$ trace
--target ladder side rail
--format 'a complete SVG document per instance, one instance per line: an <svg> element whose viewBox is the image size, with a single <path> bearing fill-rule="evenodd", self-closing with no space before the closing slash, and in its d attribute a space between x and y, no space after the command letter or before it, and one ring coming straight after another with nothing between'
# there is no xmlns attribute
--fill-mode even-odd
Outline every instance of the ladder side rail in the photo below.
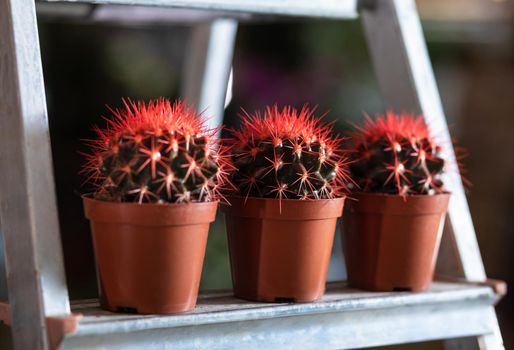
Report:
<svg viewBox="0 0 514 350"><path fill-rule="evenodd" d="M208 23L199 24L192 27L189 44L187 50L182 87L182 96L190 102L195 104L198 111L203 112L207 119L208 128L218 128L223 121L223 117L225 105L229 102L231 93L231 69L238 23L235 19L222 18Z"/></svg>
<svg viewBox="0 0 514 350"><path fill-rule="evenodd" d="M0 303L3 302L8 302L7 293L7 276L5 266L5 252L3 238L2 227L1 220L0 223Z"/></svg>
<svg viewBox="0 0 514 350"><path fill-rule="evenodd" d="M486 276L462 182L458 168L450 134L447 124L416 7L414 0L384 0L366 1L362 0L360 11L370 53L384 98L388 107L410 112L422 113L431 129L443 146L445 159L449 161L450 168L444 176L445 185L452 193L442 244L439 260L438 269L447 276L464 278L470 281L485 282ZM449 349L469 348L492 349L503 349L503 344L496 317L492 321L495 332L474 338L447 340L444 345Z"/></svg>
<svg viewBox="0 0 514 350"><path fill-rule="evenodd" d="M0 193L0 215L4 240L8 288L8 297L12 314L12 335L15 349L48 349L48 339L46 327L46 317L54 315L65 315L70 313L68 293L66 285L57 213L44 85L34 0L0 0Z"/></svg>

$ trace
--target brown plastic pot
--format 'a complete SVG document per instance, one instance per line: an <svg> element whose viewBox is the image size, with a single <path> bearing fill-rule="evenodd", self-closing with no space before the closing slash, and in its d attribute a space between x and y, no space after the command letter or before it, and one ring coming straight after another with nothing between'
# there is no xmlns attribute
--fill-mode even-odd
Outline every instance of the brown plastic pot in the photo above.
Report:
<svg viewBox="0 0 514 350"><path fill-rule="evenodd" d="M351 201L348 214L345 218L343 237L343 247L347 270L349 285L356 288L377 291L422 291L431 285L436 260L448 205L450 194L426 195L410 195L404 198L397 195L375 194L354 194L355 201Z"/></svg>
<svg viewBox="0 0 514 350"><path fill-rule="evenodd" d="M209 225L215 218L218 202L173 204L147 204L106 202L83 197L85 216L90 220L100 288L100 298L102 307L111 311L134 312L145 314L165 314L186 312L195 308L208 234Z"/></svg>
<svg viewBox="0 0 514 350"><path fill-rule="evenodd" d="M308 302L321 298L324 293L327 272L332 248L335 228L337 220L342 214L344 198L328 200L303 201L297 200L282 200L281 209L278 199L248 198L246 202L244 198L234 197L228 199L232 206L222 205L222 210L226 215L226 220L232 277L235 296L244 299L271 302Z"/></svg>

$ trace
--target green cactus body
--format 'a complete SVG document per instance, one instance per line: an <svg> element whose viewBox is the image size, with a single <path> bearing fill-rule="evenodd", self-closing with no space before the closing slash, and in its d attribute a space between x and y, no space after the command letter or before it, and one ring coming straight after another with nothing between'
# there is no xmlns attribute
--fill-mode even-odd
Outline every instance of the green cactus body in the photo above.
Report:
<svg viewBox="0 0 514 350"><path fill-rule="evenodd" d="M161 99L145 104L141 102L137 104L130 102L125 104L125 110L113 111L115 118L109 121L109 127L104 130L96 129L98 139L90 142L92 152L84 169L91 177L96 186L95 197L99 199L124 202L153 203L161 203L200 202L218 200L221 189L226 182L228 165L224 147L216 144L214 137L216 130L208 130L204 127L202 118L189 107L179 101L172 105L168 100Z"/></svg>
<svg viewBox="0 0 514 350"><path fill-rule="evenodd" d="M299 111L288 106L281 110L275 106L266 109L263 115L259 113L252 115L245 113L241 116L242 128L238 131L234 131L234 137L231 141L233 145L233 162L236 169L232 180L244 197L255 197L287 199L318 199L339 197L343 195L348 178L347 163L339 147L341 139L330 135L331 128L320 124L319 118L313 117L313 111L306 106Z"/></svg>
<svg viewBox="0 0 514 350"><path fill-rule="evenodd" d="M422 117L415 118L411 115L398 115L388 112L385 117L379 115L373 120L368 117L365 124L352 134L353 143L351 156L353 161L350 167L351 174L361 191L406 195L411 194L432 194L444 192L441 178L445 165L444 160L440 157L441 149L429 135L429 131Z"/></svg>

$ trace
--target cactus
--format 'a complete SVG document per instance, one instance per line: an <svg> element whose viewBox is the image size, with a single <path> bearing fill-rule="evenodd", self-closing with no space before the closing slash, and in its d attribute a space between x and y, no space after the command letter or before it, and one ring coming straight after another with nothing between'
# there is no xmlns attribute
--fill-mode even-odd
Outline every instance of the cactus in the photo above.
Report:
<svg viewBox="0 0 514 350"><path fill-rule="evenodd" d="M251 115L244 111L240 117L242 125L239 131L232 130L233 135L230 142L233 148L232 157L236 170L233 175L233 182L245 198L252 197L305 200L310 199L324 199L344 196L347 181L349 180L347 162L343 152L339 148L343 138L331 137L331 125L321 125L321 118L313 116L314 110L305 105L300 111L290 107L284 107L281 111L276 105L265 109L263 115L259 112Z"/></svg>
<svg viewBox="0 0 514 350"><path fill-rule="evenodd" d="M124 101L124 109L111 111L114 117L107 119L108 125L106 129L95 128L97 139L87 141L92 151L86 155L87 161L83 170L96 188L93 196L98 199L122 202L159 203L202 202L217 200L223 196L219 193L227 182L229 167L229 158L226 154L226 147L218 144L214 137L218 130L207 130L201 115L196 114L193 109L181 101L177 101L172 105L169 100L160 99L147 103L141 102Z"/></svg>
<svg viewBox="0 0 514 350"><path fill-rule="evenodd" d="M357 131L351 134L352 163L349 170L361 191L404 195L413 194L436 194L444 191L441 176L446 162L440 157L441 148L429 134L429 130L422 117L402 114L398 115L388 111L385 116L377 115L373 121L368 115L364 124L356 127Z"/></svg>

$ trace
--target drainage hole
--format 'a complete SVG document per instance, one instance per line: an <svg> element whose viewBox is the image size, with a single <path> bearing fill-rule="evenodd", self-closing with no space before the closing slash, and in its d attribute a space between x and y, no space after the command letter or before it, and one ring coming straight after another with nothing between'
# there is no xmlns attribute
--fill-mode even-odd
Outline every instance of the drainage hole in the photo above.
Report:
<svg viewBox="0 0 514 350"><path fill-rule="evenodd" d="M137 309L132 307L130 307L118 306L116 310L121 313L137 313Z"/></svg>
<svg viewBox="0 0 514 350"><path fill-rule="evenodd" d="M295 303L296 301L296 299L291 297L276 297L274 300L274 302L279 303Z"/></svg>

